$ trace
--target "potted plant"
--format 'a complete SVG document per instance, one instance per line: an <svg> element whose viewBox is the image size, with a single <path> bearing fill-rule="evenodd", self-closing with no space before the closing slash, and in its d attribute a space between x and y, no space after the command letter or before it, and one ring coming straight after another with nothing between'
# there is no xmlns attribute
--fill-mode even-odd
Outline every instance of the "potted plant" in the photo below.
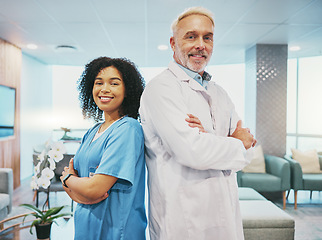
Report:
<svg viewBox="0 0 322 240"><path fill-rule="evenodd" d="M38 208L30 204L22 204L19 206L21 206L33 211L33 212L26 215L23 220L23 223L26 217L31 215L35 217L36 218L31 224L30 229L30 233L33 234L32 231L32 227L35 226L36 230L37 238L40 239L46 239L50 237L50 232L52 223L55 222L56 224L55 219L66 216L70 216L73 214L71 213L60 213L60 212L65 206L53 207L49 209L46 211L42 211Z"/></svg>

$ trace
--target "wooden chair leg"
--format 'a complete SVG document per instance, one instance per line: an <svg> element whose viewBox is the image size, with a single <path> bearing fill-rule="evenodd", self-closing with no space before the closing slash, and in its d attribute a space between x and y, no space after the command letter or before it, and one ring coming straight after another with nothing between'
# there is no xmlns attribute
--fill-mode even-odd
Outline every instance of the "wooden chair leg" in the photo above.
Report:
<svg viewBox="0 0 322 240"><path fill-rule="evenodd" d="M294 209L297 209L297 190L295 191L294 189Z"/></svg>
<svg viewBox="0 0 322 240"><path fill-rule="evenodd" d="M33 201L35 201L35 200L37 196L37 190L34 191Z"/></svg>
<svg viewBox="0 0 322 240"><path fill-rule="evenodd" d="M39 203L39 191L36 190L36 207L38 207Z"/></svg>
<svg viewBox="0 0 322 240"><path fill-rule="evenodd" d="M283 193L283 209L286 209L286 191L283 191L282 195Z"/></svg>

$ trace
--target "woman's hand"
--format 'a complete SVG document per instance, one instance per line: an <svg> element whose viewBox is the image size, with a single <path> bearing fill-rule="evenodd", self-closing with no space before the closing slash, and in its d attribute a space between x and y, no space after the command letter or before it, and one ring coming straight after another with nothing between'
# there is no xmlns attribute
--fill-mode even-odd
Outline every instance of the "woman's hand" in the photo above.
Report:
<svg viewBox="0 0 322 240"><path fill-rule="evenodd" d="M92 177L78 177L77 171L74 168L73 163L73 159L70 160L68 168L66 165L60 179L63 183L63 178L69 174L73 174L73 176L69 178L67 184L68 188L64 187L64 189L69 196L75 201L79 203L86 204L93 204L98 203L104 200L109 196L108 192L113 185L114 185L118 178L109 175L101 174L96 174Z"/></svg>
<svg viewBox="0 0 322 240"><path fill-rule="evenodd" d="M62 173L62 177L61 175L60 179L63 184L63 180L65 176L69 174L73 174L74 176L78 176L78 175L74 168L73 163L73 158L72 158L69 163L69 166L64 167L64 169Z"/></svg>
<svg viewBox="0 0 322 240"><path fill-rule="evenodd" d="M188 118L184 119L189 123L188 125L193 128L199 128L199 132L207 133L203 127L201 123L201 122L198 117L197 117L192 114L187 114L188 116Z"/></svg>

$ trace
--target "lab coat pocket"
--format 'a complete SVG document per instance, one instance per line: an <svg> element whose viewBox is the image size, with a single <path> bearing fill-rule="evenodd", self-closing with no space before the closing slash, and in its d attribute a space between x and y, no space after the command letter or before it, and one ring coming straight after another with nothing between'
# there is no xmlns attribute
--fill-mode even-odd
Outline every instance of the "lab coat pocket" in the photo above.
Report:
<svg viewBox="0 0 322 240"><path fill-rule="evenodd" d="M224 199L222 195L226 191L223 191L224 185L221 181L221 178L209 178L200 182L184 187L179 191L181 204L185 221L188 231L195 232L203 232L208 229L220 227L226 225L226 218L224 210L225 206Z"/></svg>

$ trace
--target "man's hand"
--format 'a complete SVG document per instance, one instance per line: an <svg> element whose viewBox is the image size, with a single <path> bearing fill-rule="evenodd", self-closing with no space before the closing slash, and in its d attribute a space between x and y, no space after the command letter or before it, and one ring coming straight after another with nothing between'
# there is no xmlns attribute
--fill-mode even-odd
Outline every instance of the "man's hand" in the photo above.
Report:
<svg viewBox="0 0 322 240"><path fill-rule="evenodd" d="M195 127L199 128L199 132L202 132L207 133L204 129L199 118L191 114L187 114L188 116L188 118L184 119L189 123L188 125L193 128L197 128Z"/></svg>
<svg viewBox="0 0 322 240"><path fill-rule="evenodd" d="M255 146L257 142L256 140L250 132L250 129L246 128L242 128L242 122L240 119L237 123L237 126L235 130L235 131L229 136L240 140L243 142L245 149L250 149L248 148L253 147Z"/></svg>

